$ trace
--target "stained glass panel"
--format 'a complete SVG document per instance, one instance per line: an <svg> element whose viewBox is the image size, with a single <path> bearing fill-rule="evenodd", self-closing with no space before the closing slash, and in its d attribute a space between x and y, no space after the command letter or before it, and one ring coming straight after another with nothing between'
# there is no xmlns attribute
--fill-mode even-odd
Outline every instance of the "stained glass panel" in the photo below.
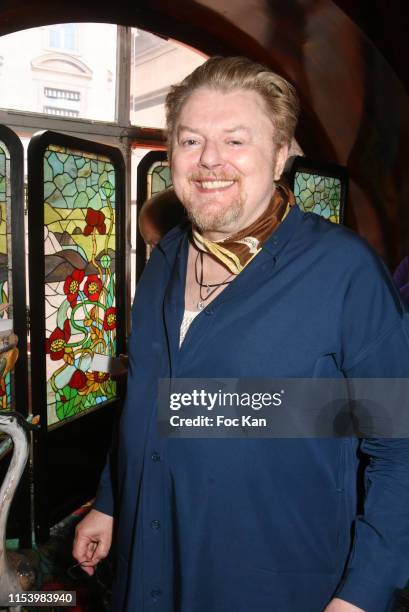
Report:
<svg viewBox="0 0 409 612"><path fill-rule="evenodd" d="M172 186L171 174L168 161L166 159L162 160L159 160L152 163L147 172L146 177L147 182L146 187L147 199L164 190ZM150 245L146 245L145 257L146 263L149 259L152 252L152 248Z"/></svg>
<svg viewBox="0 0 409 612"><path fill-rule="evenodd" d="M341 180L338 178L320 175L307 172L296 172L294 180L294 192L296 201L300 208L306 212L312 212L324 217L324 218L336 223L340 223L341 199Z"/></svg>
<svg viewBox="0 0 409 612"><path fill-rule="evenodd" d="M147 178L147 197L149 198L172 185L171 174L169 165L167 161L163 160L164 161L157 161L152 164L148 171Z"/></svg>
<svg viewBox="0 0 409 612"><path fill-rule="evenodd" d="M10 225L11 203L10 168L10 157L8 149L4 143L0 141L0 318L2 322L11 315L12 307L11 246L11 229ZM9 409L13 407L13 385L12 374L9 372L4 375L4 370L7 369L7 354L0 354L0 409ZM8 332L0 338L0 351L2 346L8 344Z"/></svg>
<svg viewBox="0 0 409 612"><path fill-rule="evenodd" d="M115 212L116 196L115 170L111 160L104 156L49 144L44 153L44 225L46 342L47 389L47 410L49 426L94 408L100 404L116 397L116 386L107 373L94 371L91 364L95 353L110 357L116 354L115 246L116 226Z"/></svg>

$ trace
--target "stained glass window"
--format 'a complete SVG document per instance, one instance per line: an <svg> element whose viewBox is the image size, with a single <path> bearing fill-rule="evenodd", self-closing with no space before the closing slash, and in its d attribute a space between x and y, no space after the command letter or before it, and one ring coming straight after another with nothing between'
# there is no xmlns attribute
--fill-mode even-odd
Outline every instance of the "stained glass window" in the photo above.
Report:
<svg viewBox="0 0 409 612"><path fill-rule="evenodd" d="M49 426L94 408L105 401L116 398L116 385L107 373L92 370L93 354L115 357L116 351L116 301L115 297L116 189L115 170L111 160L104 156L49 144L44 153L44 226L47 398L47 413Z"/></svg>
<svg viewBox="0 0 409 612"><path fill-rule="evenodd" d="M9 152L5 144L0 141L0 318L3 322L11 314L12 304L11 253L11 229L10 225L11 199L10 174L10 157ZM0 354L0 409L8 409L12 408L13 398L12 386L13 382L11 373L4 374L7 364L7 354ZM7 344L7 338L0 338L0 345Z"/></svg>
<svg viewBox="0 0 409 612"><path fill-rule="evenodd" d="M172 186L171 174L168 161L165 159L163 160L159 160L152 163L149 168L146 175L146 192L147 194L146 199L148 199L154 195ZM152 252L152 247L146 244L145 259L147 263Z"/></svg>
<svg viewBox="0 0 409 612"><path fill-rule="evenodd" d="M147 178L147 197L150 198L155 194L171 186L172 185L170 168L168 162L165 160L161 161L157 161L152 164L148 171Z"/></svg>
<svg viewBox="0 0 409 612"><path fill-rule="evenodd" d="M307 172L296 172L294 183L294 192L297 203L303 211L316 213L333 222L339 223L340 219L341 191L341 182L339 178L318 175Z"/></svg>

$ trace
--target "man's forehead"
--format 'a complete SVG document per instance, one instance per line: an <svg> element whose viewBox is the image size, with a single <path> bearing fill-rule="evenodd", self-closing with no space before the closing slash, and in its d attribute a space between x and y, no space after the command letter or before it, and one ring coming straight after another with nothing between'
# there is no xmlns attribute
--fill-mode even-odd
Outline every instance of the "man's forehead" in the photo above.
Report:
<svg viewBox="0 0 409 612"><path fill-rule="evenodd" d="M190 108L199 106L199 107L208 105L213 107L215 101L219 101L220 104L228 104L230 100L235 106L240 98L247 103L250 101L260 105L264 104L263 96L257 91L250 89L236 87L232 89L224 90L216 88L200 87L191 92L186 99L182 107L182 111Z"/></svg>
<svg viewBox="0 0 409 612"><path fill-rule="evenodd" d="M217 89L199 88L191 93L185 102L176 121L175 136L183 131L191 131L198 132L201 128L205 129L212 128L228 133L243 131L252 132L256 130L265 129L266 122L271 123L271 119L268 112L263 98L258 92L241 88L228 91L222 91Z"/></svg>

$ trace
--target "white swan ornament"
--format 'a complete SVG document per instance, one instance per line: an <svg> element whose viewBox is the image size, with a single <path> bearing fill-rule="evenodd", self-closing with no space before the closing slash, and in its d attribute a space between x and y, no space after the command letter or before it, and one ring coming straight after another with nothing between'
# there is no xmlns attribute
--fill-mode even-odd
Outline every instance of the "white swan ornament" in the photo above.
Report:
<svg viewBox="0 0 409 612"><path fill-rule="evenodd" d="M0 410L0 431L10 435L14 447L12 458L6 475L0 489L0 604L5 604L9 599L9 594L15 594L23 592L20 574L11 564L8 558L6 550L6 529L10 506L26 464L29 452L29 445L28 432L38 428L38 417L35 417L31 423L25 420L21 414L15 411ZM8 439L2 445L9 443Z"/></svg>

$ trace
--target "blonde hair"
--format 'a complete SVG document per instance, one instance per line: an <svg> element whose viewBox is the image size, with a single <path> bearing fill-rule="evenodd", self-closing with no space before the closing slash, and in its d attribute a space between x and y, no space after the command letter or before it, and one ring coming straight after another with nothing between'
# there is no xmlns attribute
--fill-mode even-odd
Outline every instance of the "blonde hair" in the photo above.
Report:
<svg viewBox="0 0 409 612"><path fill-rule="evenodd" d="M192 93L199 88L208 88L220 91L224 93L242 89L259 93L264 101L267 113L270 117L275 129L275 142L278 147L290 144L293 137L299 114L299 101L295 88L286 80L263 65L244 57L228 57L214 56L197 68L180 83L172 86L166 98L166 112L168 147L168 153L170 159L175 131L182 108Z"/></svg>

